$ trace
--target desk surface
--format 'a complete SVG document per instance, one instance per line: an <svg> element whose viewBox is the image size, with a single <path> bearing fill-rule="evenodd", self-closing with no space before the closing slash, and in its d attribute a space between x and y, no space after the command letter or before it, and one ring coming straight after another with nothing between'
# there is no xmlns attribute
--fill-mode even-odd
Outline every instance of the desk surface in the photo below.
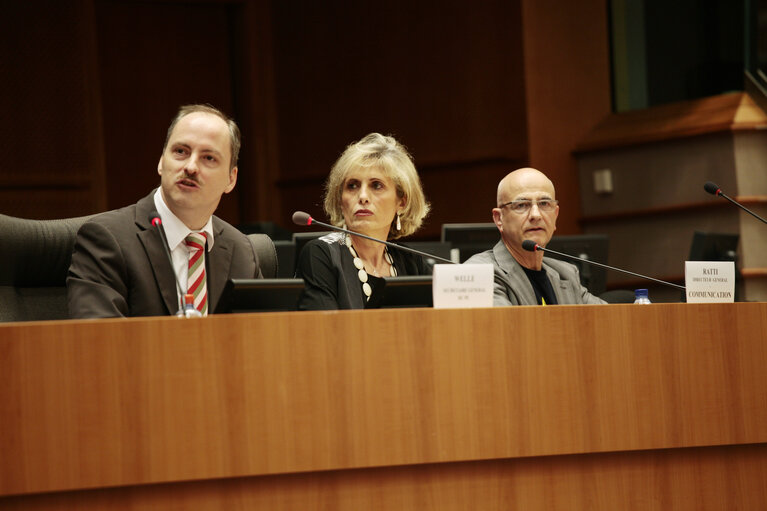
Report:
<svg viewBox="0 0 767 511"><path fill-rule="evenodd" d="M431 309L245 314L192 319L160 318L0 324L0 495L292 473L549 456L767 443L767 303L526 307L448 310Z"/></svg>

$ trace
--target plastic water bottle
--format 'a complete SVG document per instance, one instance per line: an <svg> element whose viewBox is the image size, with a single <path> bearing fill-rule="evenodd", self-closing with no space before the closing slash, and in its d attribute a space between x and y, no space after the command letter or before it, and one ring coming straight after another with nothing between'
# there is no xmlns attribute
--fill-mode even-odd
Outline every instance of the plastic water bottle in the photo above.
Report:
<svg viewBox="0 0 767 511"><path fill-rule="evenodd" d="M187 318L194 317L202 317L202 313L194 307L194 296L191 294L185 294L184 316Z"/></svg>
<svg viewBox="0 0 767 511"><path fill-rule="evenodd" d="M634 304L650 304L651 302L648 296L648 289L635 289L635 299Z"/></svg>

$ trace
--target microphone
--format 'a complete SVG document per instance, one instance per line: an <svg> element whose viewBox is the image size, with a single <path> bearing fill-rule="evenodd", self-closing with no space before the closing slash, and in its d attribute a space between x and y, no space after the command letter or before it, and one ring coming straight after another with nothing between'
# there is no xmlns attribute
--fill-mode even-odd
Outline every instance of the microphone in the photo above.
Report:
<svg viewBox="0 0 767 511"><path fill-rule="evenodd" d="M366 235L338 227L318 221L310 216L309 214L302 211L296 211L292 216L292 220L295 224L303 226L311 226L315 224L328 228L332 230L349 234L363 238L383 244L387 246L417 254L421 256L433 259L450 264L455 264L453 261L424 252L401 245L371 237Z"/></svg>
<svg viewBox="0 0 767 511"><path fill-rule="evenodd" d="M168 243L162 224L161 217L157 211L152 211L148 217L149 221L158 231L162 240L163 247L172 269L172 271L179 295L181 301L186 296L181 288L174 270L172 258L169 250ZM180 307L176 314L177 315L183 315L183 305L180 300Z"/></svg>
<svg viewBox="0 0 767 511"><path fill-rule="evenodd" d="M608 269L628 274L633 276L638 277L680 289L685 291L685 287L665 281L657 279L636 273L607 265L586 259L582 259L572 255L545 248L530 240L524 240L522 243L522 248L531 252L539 251L548 252L578 261L586 262L595 265Z"/></svg>
<svg viewBox="0 0 767 511"><path fill-rule="evenodd" d="M767 223L765 219L753 212L735 200L731 198L722 192L720 188L714 183L708 180L704 185L704 190L709 193L716 196L721 196L742 209L764 223Z"/></svg>

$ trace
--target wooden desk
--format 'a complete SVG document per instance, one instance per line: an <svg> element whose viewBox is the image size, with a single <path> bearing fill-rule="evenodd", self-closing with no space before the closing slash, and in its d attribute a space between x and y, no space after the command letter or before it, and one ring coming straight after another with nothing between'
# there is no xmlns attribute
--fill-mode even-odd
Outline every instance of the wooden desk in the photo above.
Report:
<svg viewBox="0 0 767 511"><path fill-rule="evenodd" d="M679 304L531 307L466 310L399 310L248 314L189 320L166 318L0 324L0 509L439 509L683 509L767 509L767 302L707 305Z"/></svg>

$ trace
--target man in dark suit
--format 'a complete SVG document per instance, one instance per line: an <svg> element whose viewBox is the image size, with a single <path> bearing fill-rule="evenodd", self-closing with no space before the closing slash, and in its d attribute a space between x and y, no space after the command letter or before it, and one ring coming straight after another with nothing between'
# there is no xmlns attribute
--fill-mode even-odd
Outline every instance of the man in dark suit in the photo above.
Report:
<svg viewBox="0 0 767 511"><path fill-rule="evenodd" d="M559 210L553 183L541 172L532 168L522 168L509 173L499 184L497 194L497 207L492 210L493 219L501 234L501 239L493 249L472 256L465 263L472 264L491 263L494 268L494 305L600 304L605 302L589 293L581 284L577 268L572 264L544 257L543 251L530 252L522 249L522 242L529 239L545 247L555 232Z"/></svg>
<svg viewBox="0 0 767 511"><path fill-rule="evenodd" d="M133 205L96 216L82 226L78 233L67 280L68 305L71 318L173 315L183 306L183 295L192 294L195 308L203 315L215 311L227 279L262 277L258 258L248 238L229 224L213 215L223 194L230 192L236 184L240 134L236 124L220 111L207 105L189 105L181 108L169 127L163 151L158 164L161 186ZM159 213L167 238L173 264L167 258L159 230L150 223L153 212Z"/></svg>

